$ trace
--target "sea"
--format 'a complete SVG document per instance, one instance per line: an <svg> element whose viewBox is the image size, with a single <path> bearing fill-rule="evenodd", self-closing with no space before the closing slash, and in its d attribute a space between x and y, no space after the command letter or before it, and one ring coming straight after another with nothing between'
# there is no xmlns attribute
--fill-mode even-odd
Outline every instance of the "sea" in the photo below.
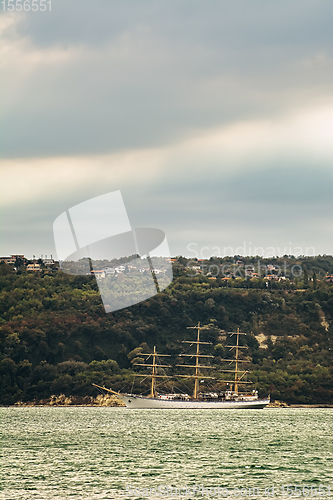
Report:
<svg viewBox="0 0 333 500"><path fill-rule="evenodd" d="M2 487L0 495L3 500L71 500L183 499L218 498L231 499L257 499L301 497L326 499L333 496L333 408L284 408L208 410L133 410L125 408L91 407L1 407L0 412L2 435L1 457Z"/></svg>

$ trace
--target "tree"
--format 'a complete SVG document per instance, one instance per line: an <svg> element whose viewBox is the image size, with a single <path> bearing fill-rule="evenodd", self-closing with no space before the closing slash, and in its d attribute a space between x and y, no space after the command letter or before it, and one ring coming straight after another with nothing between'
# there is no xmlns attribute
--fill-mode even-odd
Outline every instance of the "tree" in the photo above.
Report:
<svg viewBox="0 0 333 500"><path fill-rule="evenodd" d="M12 274L13 274L13 270L11 266L4 262L0 262L0 276L6 276Z"/></svg>
<svg viewBox="0 0 333 500"><path fill-rule="evenodd" d="M201 337L213 343L206 354L213 354L214 345L216 372L223 356L228 358L223 331L236 331L237 327L250 334L243 339L249 345L245 355L251 363L252 379L263 395L274 384L274 396L288 402L333 402L333 362L331 346L331 329L324 326L333 319L333 286L316 278L316 274L325 275L332 272L333 256L311 258L299 258L296 264L307 270L309 283L305 293L291 293L290 289L295 287L294 282L280 282L281 289L264 289L265 283L260 279L253 279L254 289L241 290L242 280L230 280L230 288L222 288L226 281L210 280L204 276L186 277L187 271L180 270L179 275L165 291L134 306L105 315L95 279L90 276L71 276L61 272L51 274L14 272L14 266L0 264L0 395L2 404L13 404L17 401L39 400L64 391L72 396L92 394L91 382L118 390L130 391L134 373L137 369L131 362L143 362L143 353L151 353L155 344L158 351L176 357L182 349L181 340L194 338L186 328L199 322L215 325ZM300 288L306 283L306 271L298 280ZM312 274L317 289L313 289ZM220 259L223 264L229 259ZM269 346L263 349L264 341Z"/></svg>
<svg viewBox="0 0 333 500"><path fill-rule="evenodd" d="M24 266L24 260L22 258L18 257L16 257L15 264L15 268L18 269L19 269Z"/></svg>

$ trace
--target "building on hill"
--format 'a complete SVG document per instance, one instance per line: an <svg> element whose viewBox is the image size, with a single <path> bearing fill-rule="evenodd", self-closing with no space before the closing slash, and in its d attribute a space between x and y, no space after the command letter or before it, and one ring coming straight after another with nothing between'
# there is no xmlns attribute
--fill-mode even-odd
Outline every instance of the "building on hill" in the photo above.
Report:
<svg viewBox="0 0 333 500"><path fill-rule="evenodd" d="M95 279L104 279L105 277L105 271L103 270L92 270L91 273L93 275L97 278Z"/></svg>
<svg viewBox="0 0 333 500"><path fill-rule="evenodd" d="M104 269L105 274L108 275L114 275L116 273L115 269L111 267L108 267Z"/></svg>
<svg viewBox="0 0 333 500"><path fill-rule="evenodd" d="M277 275L273 274L269 274L265 276L264 279L264 280L268 279L269 280L279 280L279 277Z"/></svg>
<svg viewBox="0 0 333 500"><path fill-rule="evenodd" d="M57 262L52 258L45 258L43 259L42 260L43 264L48 267L52 266Z"/></svg>
<svg viewBox="0 0 333 500"><path fill-rule="evenodd" d="M42 270L41 269L41 268L40 264L36 263L30 263L32 264L27 264L26 269L28 271L34 271L34 272Z"/></svg>
<svg viewBox="0 0 333 500"><path fill-rule="evenodd" d="M26 259L24 255L22 254L13 254L13 255L6 257L0 257L0 262L4 262L7 264L16 264L14 263L18 260L26 261Z"/></svg>
<svg viewBox="0 0 333 500"><path fill-rule="evenodd" d="M0 262L3 262L7 264L14 264L16 259L11 257L0 257Z"/></svg>

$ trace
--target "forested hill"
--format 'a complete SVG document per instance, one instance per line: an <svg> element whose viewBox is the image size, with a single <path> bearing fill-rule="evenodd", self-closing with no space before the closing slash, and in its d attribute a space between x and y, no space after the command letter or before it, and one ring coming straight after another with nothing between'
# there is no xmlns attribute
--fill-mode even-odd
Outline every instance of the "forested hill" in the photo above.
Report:
<svg viewBox="0 0 333 500"><path fill-rule="evenodd" d="M29 401L61 394L83 396L96 394L91 382L119 389L132 390L133 361L140 359L140 352L150 352L155 344L159 352L171 355L170 364L176 363L176 355L183 350L182 340L191 338L193 331L186 328L198 323L213 325L202 338L213 342L216 367L226 354L223 331L234 331L238 328L249 335L243 338L248 347L247 356L252 379L261 394L292 403L333 403L333 286L324 274L332 273L333 258L297 261L307 272L296 280L278 281L273 278L267 279L230 275L227 280L221 274L215 278L202 272L188 271L186 259L179 258L174 264L175 280L165 291L137 305L113 313L105 314L94 276L69 276L60 271L27 272L21 269L17 272L7 264L0 264L0 340L1 404L13 404L18 400ZM148 388L143 382L141 389Z"/></svg>

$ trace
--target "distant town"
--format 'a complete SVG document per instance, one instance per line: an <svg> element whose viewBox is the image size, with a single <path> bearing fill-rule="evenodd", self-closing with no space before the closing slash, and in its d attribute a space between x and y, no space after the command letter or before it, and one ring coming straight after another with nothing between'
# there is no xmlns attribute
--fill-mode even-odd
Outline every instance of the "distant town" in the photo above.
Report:
<svg viewBox="0 0 333 500"><path fill-rule="evenodd" d="M94 261L95 268L97 264L100 269L92 269L87 272L82 272L79 274L93 275L98 279L103 279L107 277L122 274L127 274L133 272L143 273L147 271L153 271L156 275L168 272L166 264L178 259L152 258L141 258L136 257L129 262L124 264L118 261ZM53 259L52 255L48 258L47 256L38 258L34 257L30 260L22 254L13 254L9 256L0 257L0 262L9 265L14 271L41 272L59 271L61 268L66 272L71 273L71 268L74 274L79 270L83 271L89 264L89 259L82 259L76 262L67 261L61 266L59 261ZM156 263L158 261L159 267L153 267L152 260ZM133 263L135 260L136 264Z"/></svg>
<svg viewBox="0 0 333 500"><path fill-rule="evenodd" d="M0 262L13 266L16 271L21 270L31 271L35 272L43 270L58 270L60 266L58 261L54 260L51 254L50 258L44 257L42 256L38 259L33 256L33 259L28 259L22 254L13 254L9 256L0 257Z"/></svg>
<svg viewBox="0 0 333 500"><path fill-rule="evenodd" d="M61 263L52 256L42 255L38 258L34 255L32 259L27 258L24 254L12 254L8 256L0 257L0 264L6 264L15 272L37 272L50 273L62 270L68 273L78 274L93 275L99 280L114 276L119 277L127 275L154 271L155 275L167 273L171 263L175 272L192 278L201 276L213 280L217 279L227 284L233 281L252 281L263 280L267 282L288 282L293 283L301 280L305 282L322 281L333 284L333 269L328 270L327 261L325 266L321 267L320 261L327 257L331 261L331 256L305 257L284 256L280 258L264 259L266 258L237 256L231 257L212 257L208 259L191 259L180 256L174 258L140 257L136 254L130 258L125 258L111 261L105 260L95 260L93 268L89 263L89 259L82 259L77 262L68 261Z"/></svg>

